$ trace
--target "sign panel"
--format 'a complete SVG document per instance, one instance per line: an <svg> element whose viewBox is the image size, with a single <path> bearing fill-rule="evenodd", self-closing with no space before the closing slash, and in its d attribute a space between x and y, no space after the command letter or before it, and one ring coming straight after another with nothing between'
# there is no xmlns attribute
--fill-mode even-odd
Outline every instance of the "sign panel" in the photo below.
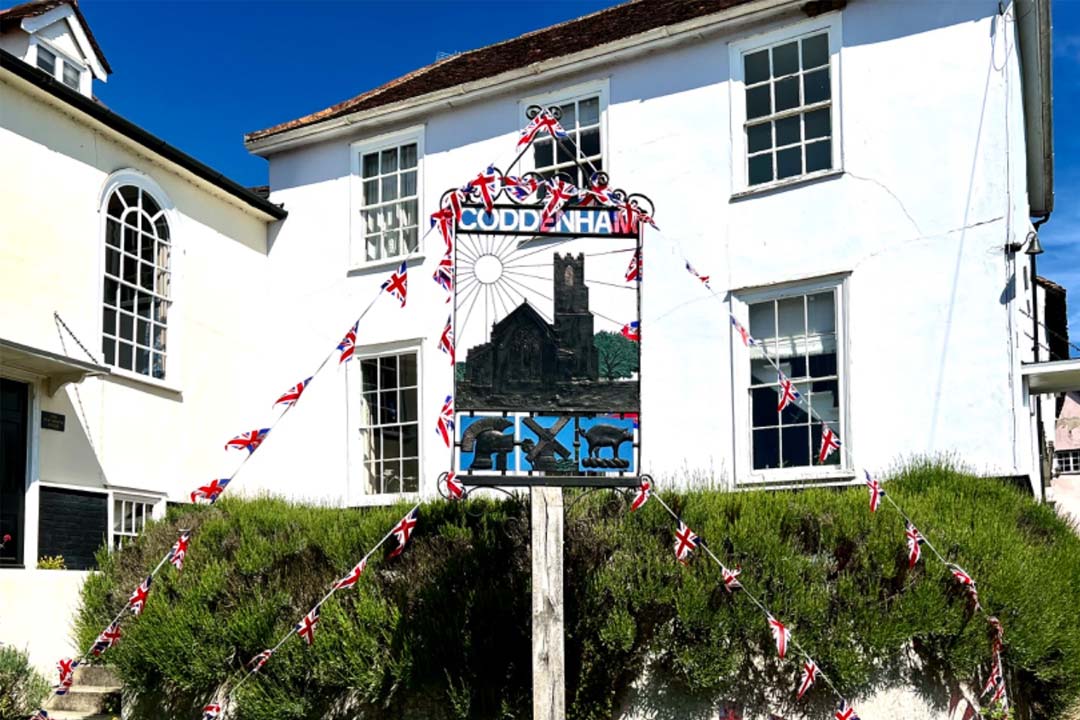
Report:
<svg viewBox="0 0 1080 720"><path fill-rule="evenodd" d="M65 415L42 410L41 415L41 428L46 429L63 432L65 429Z"/></svg>

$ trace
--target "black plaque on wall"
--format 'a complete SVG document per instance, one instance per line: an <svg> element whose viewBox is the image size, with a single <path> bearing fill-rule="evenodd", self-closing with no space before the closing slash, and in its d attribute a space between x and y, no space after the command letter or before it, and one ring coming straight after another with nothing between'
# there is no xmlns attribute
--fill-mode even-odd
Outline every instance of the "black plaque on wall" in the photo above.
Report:
<svg viewBox="0 0 1080 720"><path fill-rule="evenodd" d="M38 556L63 556L67 570L96 570L95 553L107 540L107 496L103 494L65 489L42 487L40 491L39 540Z"/></svg>
<svg viewBox="0 0 1080 720"><path fill-rule="evenodd" d="M41 411L41 428L63 432L65 429L65 415L46 411Z"/></svg>

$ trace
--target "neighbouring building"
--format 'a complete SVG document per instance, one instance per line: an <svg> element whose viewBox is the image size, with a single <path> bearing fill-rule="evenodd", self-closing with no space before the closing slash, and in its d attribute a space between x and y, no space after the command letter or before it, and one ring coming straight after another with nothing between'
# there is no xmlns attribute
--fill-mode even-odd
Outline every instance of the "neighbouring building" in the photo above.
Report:
<svg viewBox="0 0 1080 720"><path fill-rule="evenodd" d="M269 161L269 198L241 188L94 103L91 86L109 70L74 3L37 2L0 15L0 162L19 171L0 173L0 374L4 379L4 441L27 459L6 464L0 512L20 538L1 557L24 570L0 569L0 641L19 631L4 623L15 586L44 553L89 558L101 537L114 546L198 485L229 471L220 444L240 431L266 426L274 397L315 370L404 259L410 275L407 307L380 296L358 327L357 358L341 369L332 359L228 492L269 491L316 502L358 507L436 495L437 479L453 460L434 429L457 370L438 347L448 314L445 290L431 280L444 248L427 221L445 191L465 185L493 162L505 173L569 174L578 187L590 181L563 145L541 140L512 167L515 143L531 106L556 107L584 162L609 173L614 186L649 196L662 232L645 230L639 355L615 370L583 340L589 334L618 335L624 321L610 297L626 290L627 249L599 237L561 243L525 238L511 247L523 264L506 263L506 249L466 239L471 272L487 292L478 309L458 307L460 379L495 386L494 367L517 361L514 391L543 379L633 381L640 419L640 468L662 484L699 482L740 489L859 482L862 468L883 472L907 458L948 453L987 475L1019 478L1040 498L1050 475L1040 464L1053 430L1055 394L1080 387L1080 364L1039 355L1046 295L1034 299L1036 232L1053 210L1049 0L909 4L872 0L640 0L434 63L342 103L246 136L247 149ZM778 379L765 357L775 360L839 434L845 450L817 463L821 426L805 413L776 410ZM535 364L498 348L505 335L542 354ZM760 343L745 349L731 328L731 312ZM686 271L686 261L710 277L711 293ZM73 590L51 595L73 605Z"/></svg>
<svg viewBox="0 0 1080 720"><path fill-rule="evenodd" d="M269 224L286 216L282 209L108 110L94 98L94 83L105 81L111 69L76 3L47 0L0 10L0 473L0 537L9 536L0 550L0 643L28 648L36 665L51 671L58 657L70 653L70 619L79 587L100 546L118 547L141 530L149 518L163 517L167 503L184 501L194 478L213 473L220 456L214 454L244 420L243 411L262 402L241 379L258 359L252 352L267 336L252 310L252 300L273 291L265 276ZM61 556L69 571L36 570L40 558Z"/></svg>

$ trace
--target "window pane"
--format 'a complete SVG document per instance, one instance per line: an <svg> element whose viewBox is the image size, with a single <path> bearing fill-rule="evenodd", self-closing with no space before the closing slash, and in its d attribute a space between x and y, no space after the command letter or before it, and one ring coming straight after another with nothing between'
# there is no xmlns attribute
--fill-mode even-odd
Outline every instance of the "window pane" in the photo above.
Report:
<svg viewBox="0 0 1080 720"><path fill-rule="evenodd" d="M141 317L149 319L151 317L152 299L147 293L138 293L138 302L137 300L138 313Z"/></svg>
<svg viewBox="0 0 1080 720"><path fill-rule="evenodd" d="M806 377L806 360L803 354L804 351L803 338L799 338L796 342L791 342L781 343L780 346L781 355L787 355L787 357L780 358L777 363L782 371L789 379L796 380Z"/></svg>
<svg viewBox="0 0 1080 720"><path fill-rule="evenodd" d="M379 359L381 390L394 389L398 387L398 383L397 364L398 360L396 356L386 356Z"/></svg>
<svg viewBox="0 0 1080 720"><path fill-rule="evenodd" d="M154 283L155 267L147 263L140 263L140 286L144 289L153 292L154 288Z"/></svg>
<svg viewBox="0 0 1080 720"><path fill-rule="evenodd" d="M774 305L772 301L753 304L749 306L749 330L751 335L756 339L760 340L774 337L775 333L775 326Z"/></svg>
<svg viewBox="0 0 1080 720"><path fill-rule="evenodd" d="M571 162L575 160L574 148L570 142L559 142L555 144L556 154L556 164L562 164Z"/></svg>
<svg viewBox="0 0 1080 720"><path fill-rule="evenodd" d="M374 358L366 358L361 360L362 380L362 391L367 392L377 390L377 377L378 359Z"/></svg>
<svg viewBox="0 0 1080 720"><path fill-rule="evenodd" d="M831 90L829 82L829 69L827 67L803 75L804 101L805 104L810 104L830 99Z"/></svg>
<svg viewBox="0 0 1080 720"><path fill-rule="evenodd" d="M417 194L417 175L416 171L410 171L401 174L401 194L403 197L414 196Z"/></svg>
<svg viewBox="0 0 1080 720"><path fill-rule="evenodd" d="M131 208L138 207L139 201L139 191L136 187L129 185L121 186L118 191L122 197L127 208Z"/></svg>
<svg viewBox="0 0 1080 720"><path fill-rule="evenodd" d="M136 343L146 346L149 346L150 332L150 322L143 320L139 320L137 326Z"/></svg>
<svg viewBox="0 0 1080 720"><path fill-rule="evenodd" d="M114 276L118 276L120 272L120 252L111 248L107 248L106 253L106 273Z"/></svg>
<svg viewBox="0 0 1080 720"><path fill-rule="evenodd" d="M818 417L833 424L833 430L837 430L835 423L839 420L838 397L838 380L817 381L812 384L811 392L809 398L812 409Z"/></svg>
<svg viewBox="0 0 1080 720"><path fill-rule="evenodd" d="M418 233L416 227L402 231L402 236L405 252L410 253L415 252L418 247Z"/></svg>
<svg viewBox="0 0 1080 720"><path fill-rule="evenodd" d="M167 219L166 219L165 215L159 215L154 222L155 229L159 240L168 242L170 238Z"/></svg>
<svg viewBox="0 0 1080 720"><path fill-rule="evenodd" d="M599 155L601 151L600 132L599 128L583 131L580 137L580 144L581 152L586 156L592 156Z"/></svg>
<svg viewBox="0 0 1080 720"><path fill-rule="evenodd" d="M115 306L117 302L117 295L118 281L107 279L104 281L103 300L106 305Z"/></svg>
<svg viewBox="0 0 1080 720"><path fill-rule="evenodd" d="M135 289L126 285L120 285L120 308L133 313L135 308Z"/></svg>
<svg viewBox="0 0 1080 720"><path fill-rule="evenodd" d="M169 305L169 301L155 299L153 304L154 314L154 319L159 323L165 324L167 321Z"/></svg>
<svg viewBox="0 0 1080 720"><path fill-rule="evenodd" d="M120 342L118 345L118 365L124 369L131 370L133 365L133 350L132 346L126 343Z"/></svg>
<svg viewBox="0 0 1080 720"><path fill-rule="evenodd" d="M392 175L381 179L381 201L384 202L397 199L398 195L398 175Z"/></svg>
<svg viewBox="0 0 1080 720"><path fill-rule="evenodd" d="M561 106L562 116L560 123L564 128L571 130L577 127L575 107L575 103L569 103Z"/></svg>
<svg viewBox="0 0 1080 720"><path fill-rule="evenodd" d="M799 54L797 42L791 42L773 48L772 53L773 69L772 73L773 77L779 77L797 72L799 68Z"/></svg>
<svg viewBox="0 0 1080 720"><path fill-rule="evenodd" d="M115 336L116 330L116 311L106 307L103 312L103 332L107 334Z"/></svg>
<svg viewBox="0 0 1080 720"><path fill-rule="evenodd" d="M120 337L129 340L133 339L134 335L134 317L126 313L120 313Z"/></svg>
<svg viewBox="0 0 1080 720"><path fill-rule="evenodd" d="M770 95L771 89L769 85L764 85L758 87L747 89L746 93L747 119L751 119L767 115L771 113L771 102Z"/></svg>
<svg viewBox="0 0 1080 720"><path fill-rule="evenodd" d="M382 258L381 243L381 235L376 234L369 234L365 236L365 256L367 260L377 260Z"/></svg>
<svg viewBox="0 0 1080 720"><path fill-rule="evenodd" d="M776 137L776 145L781 146L794 144L800 142L801 138L801 117L797 115L776 121L775 125Z"/></svg>
<svg viewBox="0 0 1080 720"><path fill-rule="evenodd" d="M789 77L775 83L775 111L779 112L799 106L799 82L798 77Z"/></svg>
<svg viewBox="0 0 1080 720"><path fill-rule="evenodd" d="M396 229L399 225L398 205L391 205L383 208L380 213L379 223L381 229Z"/></svg>
<svg viewBox="0 0 1080 720"><path fill-rule="evenodd" d="M400 420L403 422L414 422L418 420L417 411L418 406L417 399L417 390L414 388L400 391Z"/></svg>
<svg viewBox="0 0 1080 720"><path fill-rule="evenodd" d="M806 171L810 172L827 169L831 168L831 140L825 140L806 145Z"/></svg>
<svg viewBox="0 0 1080 720"><path fill-rule="evenodd" d="M135 371L141 374L149 375L150 371L150 354L149 350L136 348L136 360Z"/></svg>
<svg viewBox="0 0 1080 720"><path fill-rule="evenodd" d="M152 346L154 349L163 351L166 350L166 341L167 329L163 326L158 324L154 324L153 329L153 342Z"/></svg>
<svg viewBox="0 0 1080 720"><path fill-rule="evenodd" d="M744 82L748 85L754 84L765 81L770 78L769 54L768 50L762 50L744 56Z"/></svg>
<svg viewBox="0 0 1080 720"><path fill-rule="evenodd" d="M379 422L383 424L398 422L398 412L397 408L398 402L397 392L392 390L388 391L383 390L379 396L380 407Z"/></svg>
<svg viewBox="0 0 1080 720"><path fill-rule="evenodd" d="M78 70L65 62L63 69L63 80L64 84L74 89L78 90L80 86L80 74Z"/></svg>
<svg viewBox="0 0 1080 720"><path fill-rule="evenodd" d="M806 425L787 427L782 429L782 467L804 467L810 465L810 427Z"/></svg>
<svg viewBox="0 0 1080 720"><path fill-rule="evenodd" d="M111 365L115 363L115 341L107 337L103 337L102 344L102 351L105 363Z"/></svg>
<svg viewBox="0 0 1080 720"><path fill-rule="evenodd" d="M401 428L396 426L383 428L382 433L383 444L381 456L383 460L398 458L401 456Z"/></svg>
<svg viewBox="0 0 1080 720"><path fill-rule="evenodd" d="M413 168L417 166L417 144L414 143L405 145L400 148L400 164L402 169Z"/></svg>
<svg viewBox="0 0 1080 720"><path fill-rule="evenodd" d="M385 462L383 465L383 492L388 493L396 493L401 492L400 462Z"/></svg>
<svg viewBox="0 0 1080 720"><path fill-rule="evenodd" d="M774 426L779 424L779 416L777 410L778 396L775 386L751 389L752 417L752 425L755 427ZM775 371L772 376L775 378Z"/></svg>
<svg viewBox="0 0 1080 720"><path fill-rule="evenodd" d="M132 255L138 255L138 231L125 225L123 229L124 245L124 251ZM133 220L137 216L131 215L127 216Z"/></svg>
<svg viewBox="0 0 1080 720"><path fill-rule="evenodd" d="M122 198L118 192L114 192L111 196L108 205L108 215L109 215L117 219L121 218L125 207Z"/></svg>
<svg viewBox="0 0 1080 720"><path fill-rule="evenodd" d="M554 164L554 153L552 141L549 138L542 141L537 141L533 143L534 160L535 166L539 168L548 167Z"/></svg>
<svg viewBox="0 0 1080 720"><path fill-rule="evenodd" d="M401 213L401 224L406 226L417 225L418 221L418 206L416 200L411 200L400 204L399 206Z"/></svg>
<svg viewBox="0 0 1080 720"><path fill-rule="evenodd" d="M767 122L757 125L751 126L747 128L747 134L748 152L752 153L767 149L772 147L772 124Z"/></svg>
<svg viewBox="0 0 1080 720"><path fill-rule="evenodd" d="M830 108L823 108L804 115L805 121L805 135L807 139L830 136L831 128Z"/></svg>
<svg viewBox="0 0 1080 720"><path fill-rule="evenodd" d="M400 385L404 387L417 385L417 357L415 353L407 353L399 356L400 366Z"/></svg>
<svg viewBox="0 0 1080 720"><path fill-rule="evenodd" d="M773 175L772 160L773 156L770 152L750 158L748 162L749 170L749 184L752 185L773 181Z"/></svg>
<svg viewBox="0 0 1080 720"><path fill-rule="evenodd" d="M402 457L418 457L419 453L418 446L418 429L416 425L406 425L401 427L401 443Z"/></svg>
<svg viewBox="0 0 1080 720"><path fill-rule="evenodd" d="M779 330L779 335L784 338L805 334L804 315L804 304L803 295L793 298L784 298L777 303L777 307Z"/></svg>
<svg viewBox="0 0 1080 720"><path fill-rule="evenodd" d="M400 243L400 235L396 230L383 234L383 245L385 252L385 256L391 257L402 254Z"/></svg>
<svg viewBox="0 0 1080 720"><path fill-rule="evenodd" d="M579 104L579 123L582 127L599 123L599 98L595 97L582 100Z"/></svg>
<svg viewBox="0 0 1080 720"><path fill-rule="evenodd" d="M381 153L380 171L382 174L393 172L397 170L397 148L384 150Z"/></svg>
<svg viewBox="0 0 1080 720"><path fill-rule="evenodd" d="M828 49L828 34L821 34L802 40L802 69L811 69L828 63L829 56Z"/></svg>
<svg viewBox="0 0 1080 720"><path fill-rule="evenodd" d="M134 256L130 256L125 254L123 258L123 270L122 277L125 282L132 284L137 284L138 280L138 259Z"/></svg>
<svg viewBox="0 0 1080 720"><path fill-rule="evenodd" d="M419 464L417 459L403 461L403 473L402 488L403 492L418 492L419 488Z"/></svg>
<svg viewBox="0 0 1080 720"><path fill-rule="evenodd" d="M835 321L834 292L830 291L807 296L807 310L808 330L809 334L822 334L835 332Z"/></svg>
<svg viewBox="0 0 1080 720"><path fill-rule="evenodd" d="M363 204L366 206L374 205L379 203L379 180L370 180L363 183Z"/></svg>
<svg viewBox="0 0 1080 720"><path fill-rule="evenodd" d="M106 241L109 246L119 248L121 243L120 238L121 229L119 223L110 218L107 224L106 233ZM113 195L115 199L117 196Z"/></svg>
<svg viewBox="0 0 1080 720"><path fill-rule="evenodd" d="M153 366L152 371L153 377L160 379L164 379L166 375L165 362L165 356L160 353L153 353Z"/></svg>
<svg viewBox="0 0 1080 720"><path fill-rule="evenodd" d="M51 52L40 45L37 45L37 66L53 77L55 74L55 70L56 56Z"/></svg>
<svg viewBox="0 0 1080 720"><path fill-rule="evenodd" d="M825 352L818 354L810 354L808 358L809 375L812 377L818 377L835 376L837 373L837 357L835 350L830 352Z"/></svg>
<svg viewBox="0 0 1080 720"><path fill-rule="evenodd" d="M124 502L120 500L114 500L114 506L113 510L114 520L114 532L120 532L124 530L123 519L124 521Z"/></svg>
<svg viewBox="0 0 1080 720"><path fill-rule="evenodd" d="M775 385L777 381L776 371L771 362L764 358L756 358L751 360L751 366L750 383L755 386L760 385Z"/></svg>
<svg viewBox="0 0 1080 720"><path fill-rule="evenodd" d="M753 452L753 465L754 469L774 468L779 466L779 428L760 430L754 430L752 434Z"/></svg>
<svg viewBox="0 0 1080 720"><path fill-rule="evenodd" d="M379 167L378 153L371 153L363 156L362 164L363 168L363 177L368 178L377 176Z"/></svg>
<svg viewBox="0 0 1080 720"><path fill-rule="evenodd" d="M802 151L801 147L794 147L786 150L782 150L777 153L777 180L802 174Z"/></svg>

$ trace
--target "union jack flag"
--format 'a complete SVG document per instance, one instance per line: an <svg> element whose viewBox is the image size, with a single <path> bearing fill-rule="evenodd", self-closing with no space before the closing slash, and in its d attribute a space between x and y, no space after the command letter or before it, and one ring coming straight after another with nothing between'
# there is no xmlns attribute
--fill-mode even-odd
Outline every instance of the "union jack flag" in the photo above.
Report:
<svg viewBox="0 0 1080 720"><path fill-rule="evenodd" d="M452 316L448 316L448 320L440 337L438 348L443 352L449 355L452 367L456 362L454 336L452 320Z"/></svg>
<svg viewBox="0 0 1080 720"><path fill-rule="evenodd" d="M534 118L528 123L526 127L522 130L516 147L520 148L532 142L541 131L545 131L557 138L565 138L569 136L559 123L557 119L546 110L543 110Z"/></svg>
<svg viewBox="0 0 1080 720"><path fill-rule="evenodd" d="M803 668L799 686L797 690L797 699L801 699L804 695L815 682L818 672L818 668L813 660L810 659L803 663Z"/></svg>
<svg viewBox="0 0 1080 720"><path fill-rule="evenodd" d="M355 586L366 568L366 559L362 559L347 575L335 582L333 586L334 590L346 589Z"/></svg>
<svg viewBox="0 0 1080 720"><path fill-rule="evenodd" d="M589 183L589 188L581 193L582 199L580 204L584 207L594 204L611 207L619 206L621 199L617 191L610 190L606 184L600 184L598 181L598 174L594 173L590 176Z"/></svg>
<svg viewBox="0 0 1080 720"><path fill-rule="evenodd" d="M640 321L633 321L623 326L620 332L626 338L634 342L640 342L641 337L640 328Z"/></svg>
<svg viewBox="0 0 1080 720"><path fill-rule="evenodd" d="M301 395L313 378L309 377L290 388L275 401L274 406L281 405L288 407L295 405Z"/></svg>
<svg viewBox="0 0 1080 720"><path fill-rule="evenodd" d="M639 283L642 279L642 274L643 266L641 248L639 247L635 252L630 262L625 274L625 278L627 282L638 281Z"/></svg>
<svg viewBox="0 0 1080 720"><path fill-rule="evenodd" d="M437 430L447 448L451 447L453 440L455 425L452 395L447 395L444 401L437 423Z"/></svg>
<svg viewBox="0 0 1080 720"><path fill-rule="evenodd" d="M641 481L640 486L635 497L632 502L631 507L631 511L636 511L646 503L651 495L652 489L651 482L647 479L643 478Z"/></svg>
<svg viewBox="0 0 1080 720"><path fill-rule="evenodd" d="M319 621L319 607L315 606L295 627L296 632L309 646L313 644L316 626Z"/></svg>
<svg viewBox="0 0 1080 720"><path fill-rule="evenodd" d="M749 347L757 344L757 341L751 336L749 332L736 318L733 314L730 317L731 323L741 338L745 346Z"/></svg>
<svg viewBox="0 0 1080 720"><path fill-rule="evenodd" d="M542 228L548 227L556 222L560 215L564 205L579 194L578 189L570 183L560 178L551 178L544 183L548 190L546 201L541 214L540 224Z"/></svg>
<svg viewBox="0 0 1080 720"><path fill-rule="evenodd" d="M781 373L778 373L780 397L777 408L777 412L782 412L790 403L796 403L800 400L801 395L794 386L792 382Z"/></svg>
<svg viewBox="0 0 1080 720"><path fill-rule="evenodd" d="M701 539L680 519L678 528L675 534L676 540L674 547L677 560L684 565L687 564L693 550L701 544Z"/></svg>
<svg viewBox="0 0 1080 720"><path fill-rule="evenodd" d="M954 577L964 588L968 594L974 609L981 609L976 584L972 577L956 564L949 564L949 570Z"/></svg>
<svg viewBox="0 0 1080 720"><path fill-rule="evenodd" d="M454 220L460 222L462 214L462 204L467 200L467 188L453 190L442 200L442 207L449 207L452 211Z"/></svg>
<svg viewBox="0 0 1080 720"><path fill-rule="evenodd" d="M887 495L881 484L877 479L872 479L868 471L864 470L865 478L865 482L869 491L869 500L871 512L876 512L880 504L881 498Z"/></svg>
<svg viewBox="0 0 1080 720"><path fill-rule="evenodd" d="M742 569L730 569L722 565L721 567L722 573L722 577L726 591L730 593L737 589L741 589L742 586L738 579Z"/></svg>
<svg viewBox="0 0 1080 720"><path fill-rule="evenodd" d="M62 695L66 694L73 684L74 669L78 666L78 661L69 658L65 658L58 661L57 665L59 673L59 684L55 691L56 695Z"/></svg>
<svg viewBox="0 0 1080 720"><path fill-rule="evenodd" d="M784 624L777 620L773 616L769 615L767 617L769 627L775 641L779 656L782 660L785 657L787 648L791 637L791 632Z"/></svg>
<svg viewBox="0 0 1080 720"><path fill-rule="evenodd" d="M339 362L339 366L352 358L355 352L359 320L348 331L341 342L337 345L337 349L340 353Z"/></svg>
<svg viewBox="0 0 1080 720"><path fill-rule="evenodd" d="M696 277L703 283L706 288L712 290L709 284L710 276L706 275L701 275L687 260L685 265L688 272Z"/></svg>
<svg viewBox="0 0 1080 720"><path fill-rule="evenodd" d="M190 537L190 532L183 532L170 550L168 555L169 561L178 571L182 570L183 565L189 545Z"/></svg>
<svg viewBox="0 0 1080 720"><path fill-rule="evenodd" d="M819 463L824 463L832 453L840 448L841 444L837 436L827 424L822 423L822 428L821 447L819 453Z"/></svg>
<svg viewBox="0 0 1080 720"><path fill-rule="evenodd" d="M203 720L215 720L220 716L222 709L220 704L212 703L203 707Z"/></svg>
<svg viewBox="0 0 1080 720"><path fill-rule="evenodd" d="M987 682L980 695L980 698L984 697L994 689L994 693L989 702L991 706L1006 697L1006 686L1003 671L999 657L995 655L995 658Z"/></svg>
<svg viewBox="0 0 1080 720"><path fill-rule="evenodd" d="M443 238L447 248L448 253L452 251L453 245L454 231L455 211L451 205L447 204L434 213L431 214L430 219L431 227L438 227L440 234Z"/></svg>
<svg viewBox="0 0 1080 720"><path fill-rule="evenodd" d="M859 718L856 714L854 708L850 706L846 700L842 699L834 713L835 720L859 720Z"/></svg>
<svg viewBox="0 0 1080 720"><path fill-rule="evenodd" d="M660 230L651 216L642 210L636 201L631 200L621 203L619 213L623 226L633 232L637 231L641 222L645 222L655 229Z"/></svg>
<svg viewBox="0 0 1080 720"><path fill-rule="evenodd" d="M252 673L255 673L259 672L272 656L274 651L270 649L265 649L252 658L249 664Z"/></svg>
<svg viewBox="0 0 1080 720"><path fill-rule="evenodd" d="M626 419L632 421L634 430L639 428L639 420L640 416L639 413L607 413L602 417L616 419Z"/></svg>
<svg viewBox="0 0 1080 720"><path fill-rule="evenodd" d="M253 453L262 443L265 439L271 428L263 428L249 431L236 436L225 445L225 449L246 449L249 453Z"/></svg>
<svg viewBox="0 0 1080 720"><path fill-rule="evenodd" d="M191 492L190 499L192 503L196 503L198 499L203 499L207 500L209 504L213 504L224 491L230 480L229 478L211 480L210 484L198 487L195 491Z"/></svg>
<svg viewBox="0 0 1080 720"><path fill-rule="evenodd" d="M480 193L486 213L491 213L494 208L494 199L497 195L501 186L500 175L493 165L489 165L486 171L479 173L476 178L466 186L470 189L478 189Z"/></svg>
<svg viewBox="0 0 1080 720"><path fill-rule="evenodd" d="M453 291L454 269L452 252L448 251L440 261L433 274L433 279L437 283L448 293L446 303L450 302L453 296Z"/></svg>
<svg viewBox="0 0 1080 720"><path fill-rule="evenodd" d="M105 628L97 638L91 649L91 653L97 658L106 650L116 645L120 639L122 634L117 620Z"/></svg>
<svg viewBox="0 0 1080 720"><path fill-rule="evenodd" d="M527 199L539 189L539 183L535 178L529 177L504 176L502 179L502 187L517 200L522 201Z"/></svg>
<svg viewBox="0 0 1080 720"><path fill-rule="evenodd" d="M152 580L152 576L147 576L134 591L129 599L129 605L134 615L139 616L144 610Z"/></svg>
<svg viewBox="0 0 1080 720"><path fill-rule="evenodd" d="M413 531L417 524L417 509L414 508L404 517L399 522L392 531L398 543L394 551L390 553L389 557L395 557L401 554L410 538Z"/></svg>
<svg viewBox="0 0 1080 720"><path fill-rule="evenodd" d="M407 264L403 260L397 271L392 273L391 277L382 284L382 289L389 293L400 301L401 307L404 308L406 303L407 287Z"/></svg>
<svg viewBox="0 0 1080 720"><path fill-rule="evenodd" d="M919 560L921 556L921 546L925 541L925 539L918 530L911 522L907 522L905 531L909 553L909 568L913 568Z"/></svg>
<svg viewBox="0 0 1080 720"><path fill-rule="evenodd" d="M992 616L988 618L988 622L991 626L994 632L993 647L995 652L1000 652L1003 646L1003 629L998 617Z"/></svg>
<svg viewBox="0 0 1080 720"><path fill-rule="evenodd" d="M449 471L446 478L447 490L453 500L462 500L465 496L465 488L462 482L456 478L455 472Z"/></svg>

